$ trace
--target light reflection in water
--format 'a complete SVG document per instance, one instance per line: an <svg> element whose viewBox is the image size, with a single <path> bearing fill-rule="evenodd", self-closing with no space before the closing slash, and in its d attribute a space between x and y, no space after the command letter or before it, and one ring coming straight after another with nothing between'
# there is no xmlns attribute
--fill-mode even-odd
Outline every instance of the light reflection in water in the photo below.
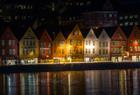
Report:
<svg viewBox="0 0 140 95"><path fill-rule="evenodd" d="M29 73L5 74L0 74L0 95L140 95L140 70L136 69L137 70L99 70L89 71L85 71L57 72L52 72L34 73Z"/></svg>

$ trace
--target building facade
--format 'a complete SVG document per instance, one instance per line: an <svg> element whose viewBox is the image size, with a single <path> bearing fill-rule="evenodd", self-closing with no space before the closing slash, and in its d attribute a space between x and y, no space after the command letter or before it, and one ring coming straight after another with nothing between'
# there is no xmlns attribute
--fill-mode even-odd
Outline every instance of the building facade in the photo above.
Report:
<svg viewBox="0 0 140 95"><path fill-rule="evenodd" d="M39 41L37 37L33 31L31 27L29 27L21 39L19 43L19 54L21 61L22 64L27 64L34 63L32 64L38 63L39 51Z"/></svg>
<svg viewBox="0 0 140 95"><path fill-rule="evenodd" d="M138 27L136 26L134 26L130 35L128 39L128 50L130 58L132 61L139 61L140 59L140 31Z"/></svg>
<svg viewBox="0 0 140 95"><path fill-rule="evenodd" d="M95 34L93 29L91 28L89 32L84 40L84 58L85 62L90 62L95 60L98 53L98 40Z"/></svg>
<svg viewBox="0 0 140 95"><path fill-rule="evenodd" d="M47 31L43 31L43 33L41 35L39 42L39 62L41 63L45 63L49 61L49 59L52 59L52 42L51 38L48 33Z"/></svg>
<svg viewBox="0 0 140 95"><path fill-rule="evenodd" d="M66 40L62 32L59 32L53 42L53 57L54 61L59 62L64 62L65 61L66 53Z"/></svg>
<svg viewBox="0 0 140 95"><path fill-rule="evenodd" d="M82 34L78 25L77 24L69 35L67 39L67 58L71 60L72 61L83 61L84 59L84 39Z"/></svg>
<svg viewBox="0 0 140 95"><path fill-rule="evenodd" d="M18 40L13 33L10 27L6 27L6 28L3 33L0 37L0 55L2 63L7 65L8 64L17 64L18 62L18 49L19 51L18 46Z"/></svg>
<svg viewBox="0 0 140 95"><path fill-rule="evenodd" d="M110 45L111 39L107 33L105 29L104 28L99 36L98 40L99 42L99 49L98 47L99 50L98 57L100 61L109 61L110 59Z"/></svg>
<svg viewBox="0 0 140 95"><path fill-rule="evenodd" d="M113 34L113 36L111 38L111 60L116 62L121 61L123 60L125 52L128 50L126 50L127 48L127 38L124 33L120 26L119 25Z"/></svg>

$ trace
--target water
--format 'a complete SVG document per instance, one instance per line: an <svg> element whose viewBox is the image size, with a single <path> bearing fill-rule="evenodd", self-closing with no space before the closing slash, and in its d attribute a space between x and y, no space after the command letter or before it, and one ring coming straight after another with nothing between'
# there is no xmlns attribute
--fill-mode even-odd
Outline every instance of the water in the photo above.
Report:
<svg viewBox="0 0 140 95"><path fill-rule="evenodd" d="M88 71L84 71L56 72L52 72L34 73L23 73L5 74L1 74L0 77L0 95L140 95L140 69L137 69L133 70L100 70Z"/></svg>

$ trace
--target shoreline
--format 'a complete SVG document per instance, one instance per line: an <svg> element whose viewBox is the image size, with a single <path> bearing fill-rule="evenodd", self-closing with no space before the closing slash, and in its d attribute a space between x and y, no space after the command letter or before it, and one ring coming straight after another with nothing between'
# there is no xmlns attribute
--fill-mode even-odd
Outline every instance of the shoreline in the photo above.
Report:
<svg viewBox="0 0 140 95"><path fill-rule="evenodd" d="M136 69L140 68L140 62L121 62L117 63L111 62L101 62L97 63L76 63L68 64L70 63L56 64L37 64L21 65L4 65L0 66L0 73L24 73L28 72L26 73L45 72L53 72L68 71L77 71L92 70L113 70L117 69L115 70L119 69L117 70L124 69Z"/></svg>

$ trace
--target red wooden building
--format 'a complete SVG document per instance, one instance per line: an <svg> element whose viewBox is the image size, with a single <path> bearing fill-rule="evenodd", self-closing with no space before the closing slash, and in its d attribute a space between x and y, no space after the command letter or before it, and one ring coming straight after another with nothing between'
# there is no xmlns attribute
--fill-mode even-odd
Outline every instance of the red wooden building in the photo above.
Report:
<svg viewBox="0 0 140 95"><path fill-rule="evenodd" d="M52 40L50 36L46 30L44 30L41 35L40 37L39 46L39 62L41 63L45 63L49 61L49 59L53 58L52 57L52 42L51 44Z"/></svg>
<svg viewBox="0 0 140 95"><path fill-rule="evenodd" d="M111 38L111 60L114 61L122 61L124 59L124 55L126 51L127 47L126 49L127 45L127 38L120 26L118 26L113 35Z"/></svg>
<svg viewBox="0 0 140 95"><path fill-rule="evenodd" d="M8 25L4 30L3 34L0 36L0 57L3 64L16 64L18 59L18 40L13 33L10 27Z"/></svg>
<svg viewBox="0 0 140 95"><path fill-rule="evenodd" d="M140 31L138 27L136 26L134 26L129 36L128 41L128 48L130 59L133 61L139 61L140 59Z"/></svg>

